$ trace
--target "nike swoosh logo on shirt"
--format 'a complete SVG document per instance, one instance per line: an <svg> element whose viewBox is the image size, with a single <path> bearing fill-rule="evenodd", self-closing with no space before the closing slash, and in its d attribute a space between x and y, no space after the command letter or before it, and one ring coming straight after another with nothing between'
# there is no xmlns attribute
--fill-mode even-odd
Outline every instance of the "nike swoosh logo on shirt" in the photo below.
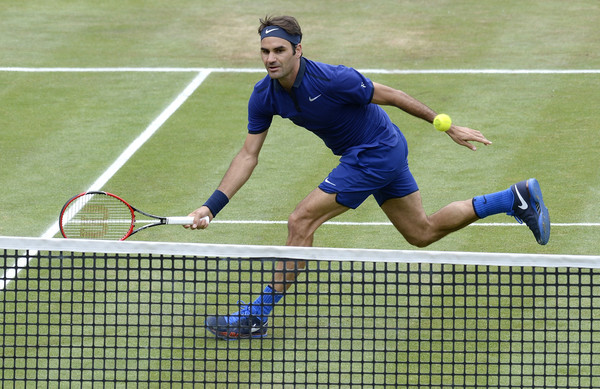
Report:
<svg viewBox="0 0 600 389"><path fill-rule="evenodd" d="M517 206L521 209L524 210L528 209L528 204L527 204L518 190L517 186L515 184L515 190L521 204Z"/></svg>
<svg viewBox="0 0 600 389"><path fill-rule="evenodd" d="M319 95L313 98L312 99L309 95L309 101L312 102L319 98L319 96L320 98L322 94L319 94Z"/></svg>

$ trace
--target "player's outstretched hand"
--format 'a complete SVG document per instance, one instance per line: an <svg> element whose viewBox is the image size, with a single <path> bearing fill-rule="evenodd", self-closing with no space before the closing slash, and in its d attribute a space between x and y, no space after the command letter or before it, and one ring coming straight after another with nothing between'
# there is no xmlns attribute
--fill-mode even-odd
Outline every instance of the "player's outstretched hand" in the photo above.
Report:
<svg viewBox="0 0 600 389"><path fill-rule="evenodd" d="M194 217L194 223L191 225L185 225L184 228L188 228L193 230L200 229L206 229L209 225L210 221L212 218L210 211L206 206L202 206L191 213L187 216Z"/></svg>
<svg viewBox="0 0 600 389"><path fill-rule="evenodd" d="M493 144L479 131L470 128L453 125L445 132L458 144L464 146L474 151L477 150L476 146L469 142L478 142L487 145Z"/></svg>

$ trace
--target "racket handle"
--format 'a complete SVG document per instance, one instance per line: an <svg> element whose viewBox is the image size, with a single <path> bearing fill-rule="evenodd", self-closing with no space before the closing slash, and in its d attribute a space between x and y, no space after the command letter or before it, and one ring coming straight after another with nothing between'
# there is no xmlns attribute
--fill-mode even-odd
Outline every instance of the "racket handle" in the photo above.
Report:
<svg viewBox="0 0 600 389"><path fill-rule="evenodd" d="M194 222L194 217L167 217L166 220L166 224L177 225L192 225ZM209 218L210 217L206 216L201 219L207 220L205 221L209 222Z"/></svg>

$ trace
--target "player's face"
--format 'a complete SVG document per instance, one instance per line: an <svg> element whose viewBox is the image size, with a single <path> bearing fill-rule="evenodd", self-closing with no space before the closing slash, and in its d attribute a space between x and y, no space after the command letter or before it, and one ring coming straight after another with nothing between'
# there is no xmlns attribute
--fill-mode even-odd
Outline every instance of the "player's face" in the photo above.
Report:
<svg viewBox="0 0 600 389"><path fill-rule="evenodd" d="M261 51L262 59L269 76L273 79L278 79L283 87L288 88L292 86L294 82L299 69L301 52L301 46L297 45L296 51L293 51L291 43L284 39L276 37L266 37L261 42Z"/></svg>

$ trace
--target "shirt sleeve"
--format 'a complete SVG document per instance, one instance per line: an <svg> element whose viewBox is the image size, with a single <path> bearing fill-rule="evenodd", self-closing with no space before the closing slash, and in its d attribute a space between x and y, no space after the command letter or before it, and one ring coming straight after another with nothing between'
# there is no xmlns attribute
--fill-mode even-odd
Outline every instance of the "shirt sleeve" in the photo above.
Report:
<svg viewBox="0 0 600 389"><path fill-rule="evenodd" d="M270 106L267 102L267 96L265 93L261 93L255 88L249 99L248 106L248 132L254 134L258 134L268 130L272 122L273 117L273 113L269 111L268 107Z"/></svg>
<svg viewBox="0 0 600 389"><path fill-rule="evenodd" d="M345 103L351 104L364 105L371 103L374 92L373 82L369 79L354 69L343 66L338 66L336 69L336 77L334 77L334 81L332 93L334 93L339 100Z"/></svg>

